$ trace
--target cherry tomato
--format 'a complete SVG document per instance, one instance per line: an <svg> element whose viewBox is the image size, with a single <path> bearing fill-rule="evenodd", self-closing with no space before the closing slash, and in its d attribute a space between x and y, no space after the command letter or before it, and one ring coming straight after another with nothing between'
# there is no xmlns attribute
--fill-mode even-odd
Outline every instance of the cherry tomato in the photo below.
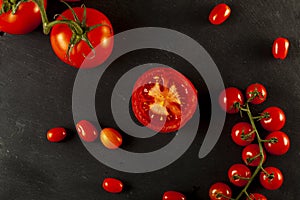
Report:
<svg viewBox="0 0 300 200"><path fill-rule="evenodd" d="M232 87L228 87L230 88L227 88L223 91L222 92L219 97L219 102L223 110L230 114L238 113L239 111L239 105L243 105L244 103L244 98L242 93L239 89Z"/></svg>
<svg viewBox="0 0 300 200"><path fill-rule="evenodd" d="M122 137L120 133L116 130L112 128L105 128L101 131L100 135L100 139L104 146L108 148L109 149L116 149L121 146L122 142Z"/></svg>
<svg viewBox="0 0 300 200"><path fill-rule="evenodd" d="M209 16L209 20L212 24L217 25L221 24L227 20L231 13L231 10L229 6L223 3L216 5L211 11Z"/></svg>
<svg viewBox="0 0 300 200"><path fill-rule="evenodd" d="M228 175L230 182L237 186L241 187L245 186L248 182L250 177L251 177L251 172L249 168L243 164L235 164L231 166L228 171Z"/></svg>
<svg viewBox="0 0 300 200"><path fill-rule="evenodd" d="M182 194L178 192L174 191L168 191L164 193L162 200L186 200L186 197Z"/></svg>
<svg viewBox="0 0 300 200"><path fill-rule="evenodd" d="M261 115L266 117L260 120L260 123L265 130L273 132L273 131L277 131L283 128L284 124L285 126L286 118L284 113L280 108L276 107L270 107L266 109L265 109Z"/></svg>
<svg viewBox="0 0 300 200"><path fill-rule="evenodd" d="M123 188L123 184L120 180L113 178L105 178L102 184L103 189L108 192L113 193L118 193L122 192Z"/></svg>
<svg viewBox="0 0 300 200"><path fill-rule="evenodd" d="M281 37L280 37L276 39L275 40L273 43L272 49L272 53L274 57L274 58L279 59L280 59L284 60L287 56L289 48L289 43L288 39Z"/></svg>
<svg viewBox="0 0 300 200"><path fill-rule="evenodd" d="M132 94L132 108L135 116L140 123L155 131L159 131L164 133L169 132L173 132L184 126L192 117L195 112L198 103L196 90L192 83L183 75L177 71L171 68L161 67L154 68L147 71L139 77L134 86Z"/></svg>
<svg viewBox="0 0 300 200"><path fill-rule="evenodd" d="M78 134L83 141L88 142L92 142L96 140L99 135L97 130L94 125L90 122L86 120L80 120L76 125L76 129Z"/></svg>
<svg viewBox="0 0 300 200"><path fill-rule="evenodd" d="M232 197L232 192L229 186L221 182L219 182L214 184L210 187L209 194L210 200L227 200Z"/></svg>
<svg viewBox="0 0 300 200"><path fill-rule="evenodd" d="M68 48L72 35L72 31L67 24L59 24L54 26L51 31L50 38L52 48L56 55L64 62L68 64L77 68L92 68L98 66L104 62L108 58L112 51L113 47L113 37L112 26L108 18L104 14L97 10L90 8L86 8L86 27L90 27L99 24L104 24L108 26L101 26L92 30L87 33L87 36L93 47L94 47L95 53L94 57L89 55L93 51L86 42L82 40L73 47L68 58ZM62 16L68 19L75 20L70 9L68 9L61 14L56 20L63 20ZM84 8L80 7L72 8L77 15L81 22L83 18Z"/></svg>
<svg viewBox="0 0 300 200"><path fill-rule="evenodd" d="M249 195L251 197L246 199L248 200L267 200L267 199L264 195L257 193L253 193Z"/></svg>
<svg viewBox="0 0 300 200"><path fill-rule="evenodd" d="M264 144L266 151L274 155L282 155L286 153L289 150L290 146L290 142L289 138L285 133L280 131L276 131L269 134L265 139L266 140L270 140L270 142L268 142L264 143Z"/></svg>
<svg viewBox="0 0 300 200"><path fill-rule="evenodd" d="M253 104L259 104L263 103L266 99L267 97L267 93L266 89L262 84L256 83L255 84L251 84L251 85L247 87L246 92L246 96L247 100Z"/></svg>
<svg viewBox="0 0 300 200"><path fill-rule="evenodd" d="M38 27L41 22L41 18L40 11L39 7L33 2L32 1L28 1L20 4L15 14L12 14L12 10L5 13L0 14L0 31L2 31L11 34L25 34L31 32ZM0 9L2 8L4 1L5 0L0 0ZM47 0L44 0L44 5L46 8L47 4Z"/></svg>
<svg viewBox="0 0 300 200"><path fill-rule="evenodd" d="M269 190L275 190L279 188L280 188L283 183L283 177L282 173L278 168L272 167L268 167L264 169L267 173L266 175L266 173L262 171L260 174L260 182L263 187Z"/></svg>
<svg viewBox="0 0 300 200"><path fill-rule="evenodd" d="M260 152L259 149L259 145L257 144L250 144L244 148L242 152L242 158L246 165L253 166L258 166L261 160ZM264 158L263 162L265 162L266 158L266 154L263 148L263 152Z"/></svg>
<svg viewBox="0 0 300 200"><path fill-rule="evenodd" d="M241 146L245 146L251 143L252 143L255 138L255 132L251 133L253 130L252 125L246 122L240 122L233 126L233 127L231 131L231 136L233 141L237 144Z"/></svg>
<svg viewBox="0 0 300 200"><path fill-rule="evenodd" d="M59 142L65 139L67 135L66 131L65 129L60 127L58 127L50 129L47 133L47 137L48 141L53 142Z"/></svg>

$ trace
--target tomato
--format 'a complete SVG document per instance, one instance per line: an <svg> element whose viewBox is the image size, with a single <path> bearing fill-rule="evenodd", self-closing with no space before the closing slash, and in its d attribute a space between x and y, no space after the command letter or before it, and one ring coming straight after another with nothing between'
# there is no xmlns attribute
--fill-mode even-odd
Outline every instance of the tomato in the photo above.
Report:
<svg viewBox="0 0 300 200"><path fill-rule="evenodd" d="M259 145L257 144L250 144L244 148L242 152L242 158L246 165L253 166L258 166L261 160L260 152L259 149ZM264 158L263 162L265 162L266 158L266 154L263 148L263 152Z"/></svg>
<svg viewBox="0 0 300 200"><path fill-rule="evenodd" d="M265 148L267 151L268 152L274 155L282 155L286 153L289 150L290 146L290 142L289 138L285 133L280 131L276 131L269 134L265 139L266 140L272 140L269 142L264 143Z"/></svg>
<svg viewBox="0 0 300 200"><path fill-rule="evenodd" d="M118 193L122 192L123 188L123 184L120 180L113 178L105 178L102 184L103 189L108 192L113 193Z"/></svg>
<svg viewBox="0 0 300 200"><path fill-rule="evenodd" d="M176 131L185 125L192 117L196 110L198 102L196 89L190 81L183 75L177 71L171 68L161 67L154 68L147 71L139 77L134 86L132 94L132 101L131 99L133 113L140 123L155 131L159 131L164 133Z"/></svg>
<svg viewBox="0 0 300 200"><path fill-rule="evenodd" d="M53 50L60 60L68 64L77 68L92 68L98 66L104 62L108 58L112 51L113 47L113 37L112 26L108 18L104 14L97 10L90 8L86 8L86 26L89 27L99 24L104 24L108 26L101 26L92 30L87 33L88 38L94 48L95 52L95 57L88 55L93 51L86 42L82 40L78 43L74 45L68 56L68 49L72 35L72 31L67 24L59 24L54 26L51 31L50 36L51 45ZM66 17L67 19L74 20L74 18L70 9L68 9L61 14L57 19L58 20L63 19L62 16ZM84 8L80 7L76 7L72 9L77 15L80 21L84 20L83 19ZM87 30L84 27L83 30ZM79 34L78 37L82 37Z"/></svg>
<svg viewBox="0 0 300 200"><path fill-rule="evenodd" d="M270 107L266 109L265 109L261 115L265 117L260 120L260 123L265 130L270 131L277 131L283 128L284 124L285 126L286 118L284 113L280 108L276 107Z"/></svg>
<svg viewBox="0 0 300 200"><path fill-rule="evenodd" d="M90 122L86 120L80 120L76 125L76 129L78 134L83 141L88 142L92 142L96 140L99 135L97 130L94 125Z"/></svg>
<svg viewBox="0 0 300 200"><path fill-rule="evenodd" d="M116 130L112 128L105 128L101 131L100 135L100 139L104 146L108 148L109 149L116 149L121 146L122 142L122 137L120 133Z"/></svg>
<svg viewBox="0 0 300 200"><path fill-rule="evenodd" d="M251 197L246 199L248 200L267 200L267 199L264 195L257 193L253 193L249 195Z"/></svg>
<svg viewBox="0 0 300 200"><path fill-rule="evenodd" d="M231 10L229 6L223 3L216 5L211 11L209 16L209 20L212 24L217 25L221 24L227 20L231 13Z"/></svg>
<svg viewBox="0 0 300 200"><path fill-rule="evenodd" d="M239 89L232 87L228 87L230 88L227 88L220 94L219 99L220 106L221 106L223 110L230 114L238 113L239 111L239 105L243 105L244 103L244 98L242 93Z"/></svg>
<svg viewBox="0 0 300 200"><path fill-rule="evenodd" d="M221 182L219 182L214 184L210 187L209 194L210 200L227 200L231 198L232 194L232 192L229 186Z"/></svg>
<svg viewBox="0 0 300 200"><path fill-rule="evenodd" d="M0 31L2 31L11 34L25 34L31 32L38 27L41 22L41 18L40 11L39 7L33 2L31 1L27 1L29 2L24 2L20 4L15 14L12 14L12 10L5 13L0 14ZM2 8L3 4L5 1L4 0L0 0L0 9ZM46 9L47 4L47 0L44 0L44 5Z"/></svg>
<svg viewBox="0 0 300 200"><path fill-rule="evenodd" d="M273 43L272 49L272 53L274 57L274 58L279 59L280 59L284 60L287 56L289 48L289 43L288 39L282 37L278 37L280 38L275 39Z"/></svg>
<svg viewBox="0 0 300 200"><path fill-rule="evenodd" d="M235 164L231 166L228 171L228 175L230 182L237 186L242 187L246 185L251 177L251 172L249 168L243 164Z"/></svg>
<svg viewBox="0 0 300 200"><path fill-rule="evenodd" d="M255 84L251 84L251 85L247 87L246 92L246 96L247 100L253 104L259 104L263 103L266 99L267 97L267 93L266 89L262 84L256 83Z"/></svg>
<svg viewBox="0 0 300 200"><path fill-rule="evenodd" d="M255 138L255 134L256 133L252 132L253 130L252 125L246 122L240 122L233 126L233 127L231 131L231 136L233 141L237 144L241 146L245 146L251 143L252 143Z"/></svg>
<svg viewBox="0 0 300 200"><path fill-rule="evenodd" d="M282 173L278 168L272 167L268 167L264 169L267 173L267 175L263 170L260 174L260 182L263 187L269 190L275 190L279 188L280 188L283 183L283 178L284 180Z"/></svg>
<svg viewBox="0 0 300 200"><path fill-rule="evenodd" d="M164 193L162 200L186 200L186 197L182 194L178 192L174 191L168 191Z"/></svg>
<svg viewBox="0 0 300 200"><path fill-rule="evenodd" d="M58 127L50 129L47 133L47 137L48 141L53 142L59 142L65 139L67 135L66 131L65 129L60 127Z"/></svg>

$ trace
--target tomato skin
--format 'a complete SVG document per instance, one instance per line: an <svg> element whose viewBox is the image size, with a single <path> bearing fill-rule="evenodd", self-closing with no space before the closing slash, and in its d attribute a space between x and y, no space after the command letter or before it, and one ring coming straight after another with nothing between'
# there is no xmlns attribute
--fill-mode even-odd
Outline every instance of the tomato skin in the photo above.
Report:
<svg viewBox="0 0 300 200"><path fill-rule="evenodd" d="M260 123L264 129L271 132L276 131L278 131L283 128L284 124L285 126L286 118L284 113L280 108L276 107L270 107L266 109L265 109L261 115L263 116L267 114L269 115L269 117L261 119L260 122Z"/></svg>
<svg viewBox="0 0 300 200"><path fill-rule="evenodd" d="M209 16L209 20L212 24L217 25L221 24L227 20L231 13L231 10L229 6L223 3L216 5L211 11Z"/></svg>
<svg viewBox="0 0 300 200"><path fill-rule="evenodd" d="M158 68L153 68L147 71L139 77L134 86L132 93L131 104L132 102L132 110L135 116L141 124L155 131L165 133L176 131L182 127L191 119L195 112L198 104L197 92L193 84L181 73L171 68L165 67L156 67Z"/></svg>
<svg viewBox="0 0 300 200"><path fill-rule="evenodd" d="M103 145L109 149L115 149L119 148L122 144L122 137L120 133L116 130L112 128L105 128L101 131L100 135L100 139Z"/></svg>
<svg viewBox="0 0 300 200"><path fill-rule="evenodd" d="M261 160L261 156L258 157L251 162L249 164L248 159L251 158L252 158L260 154L259 147L259 145L257 144L249 144L243 149L242 154L242 158L245 164L251 166L258 166ZM263 148L264 161L262 162L265 162L266 158L266 154L264 149Z"/></svg>
<svg viewBox="0 0 300 200"><path fill-rule="evenodd" d="M242 164L235 164L231 166L228 171L228 177L231 183L239 187L241 187L245 186L248 182L248 180L244 180L244 179L241 178L249 178L251 177L251 172L249 168L246 165ZM240 178L237 177L242 177Z"/></svg>
<svg viewBox="0 0 300 200"><path fill-rule="evenodd" d="M164 193L162 200L186 200L186 197L182 194L178 192L174 191L168 191Z"/></svg>
<svg viewBox="0 0 300 200"><path fill-rule="evenodd" d="M284 60L287 56L289 48L289 43L288 39L282 37L278 37L280 38L275 39L273 43L272 49L272 53L274 57L274 58Z"/></svg>
<svg viewBox="0 0 300 200"><path fill-rule="evenodd" d="M118 193L122 192L123 188L123 184L120 180L113 178L105 178L103 181L102 186L104 190L110 193Z"/></svg>
<svg viewBox="0 0 300 200"><path fill-rule="evenodd" d="M97 10L92 8L86 8L86 12L87 16L86 24L88 27L99 24L105 24L110 27L102 26L98 27L87 33L88 38L93 46L95 50L95 57L92 58L89 54L93 51L91 49L83 40L76 44L70 53L70 58L67 57L68 47L70 40L72 36L72 30L65 24L59 24L54 26L51 31L50 36L51 45L54 52L60 60L76 68L91 68L96 67L103 63L110 55L112 51L114 42L113 37L113 32L112 26L108 18L104 14ZM83 16L84 8L78 7L73 8L79 19L81 21ZM61 14L68 19L74 20L71 11L68 9ZM60 15L56 20L61 20L62 18Z"/></svg>
<svg viewBox="0 0 300 200"><path fill-rule="evenodd" d="M41 22L41 18L40 11L38 7L34 2L30 1L29 2L25 2L20 4L18 9L16 13L14 14L10 11L6 13L4 13L0 15L0 31L5 32L11 34L26 34L33 31L35 29L39 26ZM46 9L47 6L47 0L44 0L44 5ZM3 4L3 0L0 0L0 8L1 8Z"/></svg>
<svg viewBox="0 0 300 200"><path fill-rule="evenodd" d="M219 103L223 110L230 114L234 114L239 112L239 109L234 105L238 104L243 105L244 103L244 98L242 92L238 89L234 87L230 87L228 88L227 88L223 91L221 93L219 97Z"/></svg>
<svg viewBox="0 0 300 200"><path fill-rule="evenodd" d="M214 184L210 187L209 194L210 200L227 200L232 197L232 192L230 188L227 184L220 182L218 182ZM223 197L219 197L220 194L224 196Z"/></svg>
<svg viewBox="0 0 300 200"><path fill-rule="evenodd" d="M78 134L83 141L88 142L92 142L96 140L99 135L97 130L94 125L90 122L86 120L80 120L76 125L76 129Z"/></svg>
<svg viewBox="0 0 300 200"><path fill-rule="evenodd" d="M64 140L66 138L67 134L66 130L64 128L60 127L58 127L50 129L47 133L47 137L48 141L53 142L60 142Z"/></svg>
<svg viewBox="0 0 300 200"><path fill-rule="evenodd" d="M258 83L254 83L254 84L249 85L246 90L246 97L248 101L250 98L254 98L250 101L252 104L259 104L263 103L266 99L267 97L267 93L266 89L263 85ZM253 97L255 93L258 93L258 96Z"/></svg>
<svg viewBox="0 0 300 200"><path fill-rule="evenodd" d="M264 195L257 193L253 193L249 195L251 197L246 199L248 200L267 200L267 199Z"/></svg>
<svg viewBox="0 0 300 200"><path fill-rule="evenodd" d="M251 143L252 143L255 138L255 133L253 133L249 136L243 139L243 137L253 131L252 125L246 122L240 122L236 124L235 124L232 129L231 132L231 136L233 141L237 144L241 146L245 146L250 144Z"/></svg>
<svg viewBox="0 0 300 200"><path fill-rule="evenodd" d="M286 153L289 150L290 146L290 140L288 136L283 132L279 131L275 131L277 132L273 132L266 136L265 140L269 140L276 137L277 141L276 143L269 142L265 142L264 144L266 151L270 153L270 154L277 155L282 155Z"/></svg>
<svg viewBox="0 0 300 200"><path fill-rule="evenodd" d="M270 178L262 171L260 174L260 182L263 187L269 190L276 190L282 186L284 178L283 177L282 173L278 168L272 167L269 167L265 168L265 170L268 174L272 174L273 176L274 177Z"/></svg>

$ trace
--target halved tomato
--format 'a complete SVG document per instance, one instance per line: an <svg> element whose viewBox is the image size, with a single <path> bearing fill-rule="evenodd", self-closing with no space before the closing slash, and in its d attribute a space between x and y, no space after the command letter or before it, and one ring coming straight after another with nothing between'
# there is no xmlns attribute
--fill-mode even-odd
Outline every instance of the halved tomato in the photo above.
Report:
<svg viewBox="0 0 300 200"><path fill-rule="evenodd" d="M172 68L162 67L154 68L147 71L139 77L134 86L132 94L132 100L131 100L133 112L140 123L155 131L163 132L164 133L176 131L185 125L192 117L196 110L198 103L197 92L193 84L182 74Z"/></svg>

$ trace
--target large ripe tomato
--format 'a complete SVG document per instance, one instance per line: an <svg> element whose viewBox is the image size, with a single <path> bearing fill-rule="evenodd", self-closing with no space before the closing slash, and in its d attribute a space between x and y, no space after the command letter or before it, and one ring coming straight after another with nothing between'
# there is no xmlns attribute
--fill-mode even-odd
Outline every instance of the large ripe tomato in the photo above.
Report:
<svg viewBox="0 0 300 200"><path fill-rule="evenodd" d="M264 144L266 151L274 155L282 155L286 153L289 150L290 146L290 142L289 138L285 133L280 131L276 131L269 134L265 139L265 140L269 140L271 142L265 142Z"/></svg>
<svg viewBox="0 0 300 200"><path fill-rule="evenodd" d="M261 158L259 146L258 144L250 144L244 148L242 152L242 158L246 165L253 166L258 166L261 160ZM266 158L266 154L264 148L263 151L264 158L263 162L265 162Z"/></svg>
<svg viewBox="0 0 300 200"><path fill-rule="evenodd" d="M38 7L34 2L30 1L28 1L20 4L15 14L12 14L12 11L7 12L0 15L0 31L5 32L11 34L25 34L31 32L38 27L41 22L41 18L40 11ZM4 0L0 0L0 8L1 8L4 2ZM47 4L47 0L44 0L44 6L46 7Z"/></svg>
<svg viewBox="0 0 300 200"><path fill-rule="evenodd" d="M280 188L283 183L283 178L284 180L282 173L278 168L272 167L266 167L260 174L260 182L263 187L269 190L275 190L279 188Z"/></svg>
<svg viewBox="0 0 300 200"><path fill-rule="evenodd" d="M244 104L244 100L243 93L238 89L234 87L231 87L227 88L223 91L221 93L219 97L219 103L223 110L230 114L234 114L239 112L239 106Z"/></svg>
<svg viewBox="0 0 300 200"><path fill-rule="evenodd" d="M285 126L286 118L284 113L280 108L276 107L270 107L266 109L265 109L261 115L265 117L260 120L260 123L265 130L270 131L278 131L283 128L284 124Z"/></svg>
<svg viewBox="0 0 300 200"><path fill-rule="evenodd" d="M132 108L135 115L139 122L153 130L166 133L167 132L173 132L184 126L192 117L196 109L198 103L196 90L192 83L183 75L177 71L171 68L161 67L157 67L149 70L139 77L134 86L132 94Z"/></svg>
<svg viewBox="0 0 300 200"><path fill-rule="evenodd" d="M228 185L224 183L220 182L218 182L214 184L210 187L209 194L210 200L226 200L230 199L232 195L232 191Z"/></svg>
<svg viewBox="0 0 300 200"><path fill-rule="evenodd" d="M242 164L235 164L231 166L228 171L228 177L231 183L239 187L241 187L245 186L248 182L251 176L251 172L249 168L246 165Z"/></svg>
<svg viewBox="0 0 300 200"><path fill-rule="evenodd" d="M77 68L91 68L96 67L103 63L110 55L112 51L113 47L113 31L112 26L108 18L104 14L97 10L92 8L86 8L86 27L91 27L98 24L104 24L108 26L101 26L92 30L87 33L87 36L92 45L95 49L95 54L91 56L92 50L86 42L82 40L78 43L74 45L68 56L68 49L72 35L72 31L67 24L59 24L54 26L51 31L50 36L51 45L53 50L60 60L68 64ZM63 20L62 16L71 20L75 20L70 9L68 9L61 14L56 20ZM80 7L72 8L77 15L80 21L83 21L84 8ZM83 27L84 32L87 29Z"/></svg>
<svg viewBox="0 0 300 200"><path fill-rule="evenodd" d="M241 146L245 146L251 143L252 143L255 138L255 134L256 133L252 132L253 130L252 125L246 122L240 122L236 124L235 124L232 129L231 132L231 136L233 141L237 144Z"/></svg>

